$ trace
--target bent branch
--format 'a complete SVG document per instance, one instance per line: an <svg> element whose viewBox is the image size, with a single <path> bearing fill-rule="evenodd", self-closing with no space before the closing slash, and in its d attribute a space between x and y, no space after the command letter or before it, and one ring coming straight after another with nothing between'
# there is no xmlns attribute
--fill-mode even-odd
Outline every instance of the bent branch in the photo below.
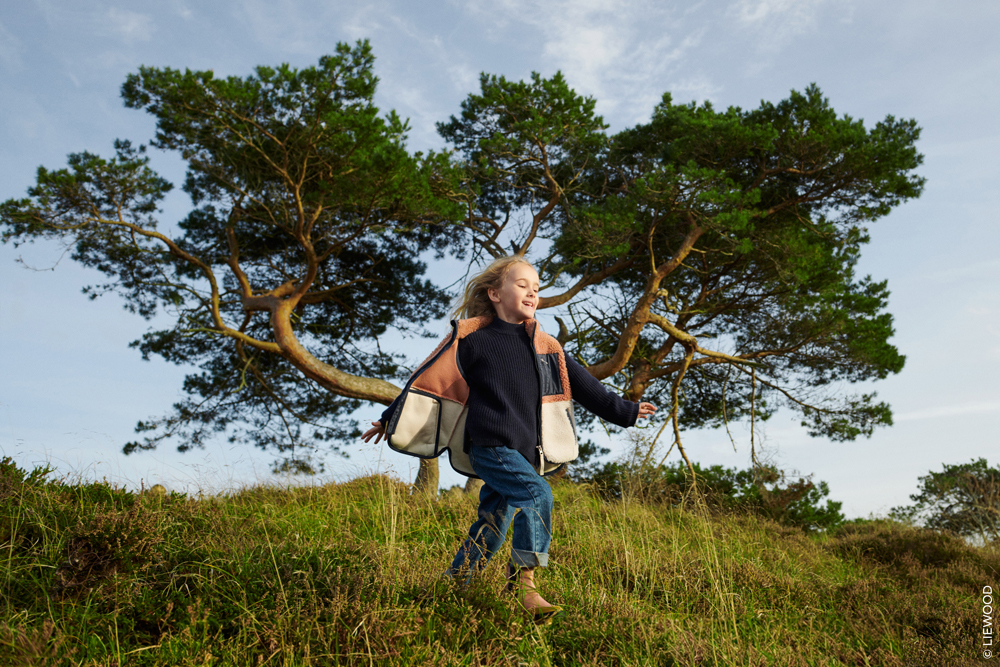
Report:
<svg viewBox="0 0 1000 667"><path fill-rule="evenodd" d="M685 260L704 231L692 218L691 228L676 253L666 262L658 266L647 281L644 291L623 330L615 353L608 360L589 366L588 371L598 379L604 379L620 371L628 362L638 342L641 330L650 320L650 308L658 296L660 283Z"/></svg>
<svg viewBox="0 0 1000 667"><path fill-rule="evenodd" d="M387 405L400 393L401 389L395 385L383 380L352 375L319 360L303 347L293 332L291 324L291 314L296 304L295 299L281 300L271 313L271 322L277 344L280 348L280 354L305 375L333 393L350 398L381 403Z"/></svg>

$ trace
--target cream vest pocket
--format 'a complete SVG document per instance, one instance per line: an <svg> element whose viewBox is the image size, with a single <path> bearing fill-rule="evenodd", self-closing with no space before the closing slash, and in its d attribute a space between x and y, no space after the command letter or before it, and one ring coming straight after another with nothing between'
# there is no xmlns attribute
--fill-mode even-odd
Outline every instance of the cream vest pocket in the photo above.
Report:
<svg viewBox="0 0 1000 667"><path fill-rule="evenodd" d="M574 460L578 457L578 447L571 401L556 401L542 404L541 415L541 446L546 461L553 463L564 463Z"/></svg>
<svg viewBox="0 0 1000 667"><path fill-rule="evenodd" d="M419 456L430 457L438 454L437 448L440 411L440 399L411 391L410 390L399 410L399 418L391 438L391 444L403 451Z"/></svg>

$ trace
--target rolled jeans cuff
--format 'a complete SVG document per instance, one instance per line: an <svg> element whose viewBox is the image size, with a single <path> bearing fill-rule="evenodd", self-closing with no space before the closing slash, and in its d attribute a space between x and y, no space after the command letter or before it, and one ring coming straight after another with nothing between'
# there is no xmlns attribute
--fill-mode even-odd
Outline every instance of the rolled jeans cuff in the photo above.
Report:
<svg viewBox="0 0 1000 667"><path fill-rule="evenodd" d="M519 549L511 549L511 561L514 565L525 568L546 567L548 563L548 554L521 550Z"/></svg>

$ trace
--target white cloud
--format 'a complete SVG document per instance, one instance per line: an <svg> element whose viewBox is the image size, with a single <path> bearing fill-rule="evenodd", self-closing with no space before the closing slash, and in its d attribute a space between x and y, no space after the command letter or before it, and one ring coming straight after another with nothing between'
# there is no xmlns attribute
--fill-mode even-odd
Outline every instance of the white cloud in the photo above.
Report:
<svg viewBox="0 0 1000 667"><path fill-rule="evenodd" d="M778 51L794 38L813 31L817 28L820 12L824 7L833 4L838 5L844 19L849 21L852 13L851 0L737 0L728 8L727 15L738 23L742 29L756 32L756 44L759 51L768 52Z"/></svg>
<svg viewBox="0 0 1000 667"><path fill-rule="evenodd" d="M989 414L1000 412L1000 401L942 406L925 410L910 412L894 416L894 422L900 422L931 419L936 419L979 414Z"/></svg>
<svg viewBox="0 0 1000 667"><path fill-rule="evenodd" d="M708 79L704 77L694 77L684 79L673 85L670 90L675 103L685 103L690 101L694 101L700 103L707 101L715 101L717 95L721 92L722 88L714 84Z"/></svg>
<svg viewBox="0 0 1000 667"><path fill-rule="evenodd" d="M812 15L816 8L824 0L738 0L730 9L743 23L758 24L774 17L780 17L787 22L800 25L812 23Z"/></svg>
<svg viewBox="0 0 1000 667"><path fill-rule="evenodd" d="M616 128L646 121L665 90L678 90L677 100L710 99L721 90L690 57L708 29L691 16L691 7L675 10L653 0L622 0L612 6L600 0L557 0L541 3L518 0L454 2L467 20L453 21L450 26L431 21L398 3L378 0L354 6L317 5L286 0L244 0L238 20L248 23L255 38L282 53L313 53L326 50L338 39L371 38L379 59L380 92L386 103L414 120L414 140L422 144L436 141L432 122L447 117L455 94L464 96L478 88L479 50L511 55L507 62L524 63L519 71L496 72L519 79L535 69L548 77L560 69L576 92L597 99L597 112Z"/></svg>
<svg viewBox="0 0 1000 667"><path fill-rule="evenodd" d="M953 266L946 268L919 274L917 278L923 283L937 284L959 282L963 283L987 285L993 283L1000 271L1000 260L993 259L982 261L957 266Z"/></svg>
<svg viewBox="0 0 1000 667"><path fill-rule="evenodd" d="M352 5L347 3L305 2L298 0L243 0L234 14L236 20L247 23L257 41L279 52L313 56L317 54L330 53L338 41L354 42L360 39L371 38L385 28L386 18L391 18L392 10L384 0L373 0Z"/></svg>
<svg viewBox="0 0 1000 667"><path fill-rule="evenodd" d="M146 41L150 40L155 29L151 16L117 8L111 8L107 14L108 26L112 32L122 37L127 44Z"/></svg>
<svg viewBox="0 0 1000 667"><path fill-rule="evenodd" d="M479 74L473 67L466 63L458 63L452 65L447 68L447 72L450 79L457 90L467 92L472 92L478 88Z"/></svg>
<svg viewBox="0 0 1000 667"><path fill-rule="evenodd" d="M354 14L346 19L340 28L346 35L348 40L352 42L363 39L370 38L384 26L378 18L386 15L388 11L385 7L381 7L369 2L368 4L359 6Z"/></svg>
<svg viewBox="0 0 1000 667"><path fill-rule="evenodd" d="M738 0L730 8L730 14L745 26L768 29L781 35L788 34L799 34L815 26L816 22L816 13L825 0Z"/></svg>
<svg viewBox="0 0 1000 667"><path fill-rule="evenodd" d="M423 53L429 56L429 62L437 61L439 69L444 72L457 91L464 93L472 91L478 87L478 72L472 68L462 54L451 51L439 35L423 30L412 21L399 15L391 14L385 14L396 30L401 32Z"/></svg>
<svg viewBox="0 0 1000 667"><path fill-rule="evenodd" d="M468 8L488 19L493 28L504 28L503 39L510 39L510 33L516 29L522 40L530 42L535 37L521 28L511 28L512 24L527 27L541 35L542 66L532 67L547 73L557 69L563 72L572 87L582 94L596 98L598 111L614 123L629 124L646 120L665 90L674 88L671 79L689 54L701 41L704 29L690 30L684 22L686 13L648 0L622 0L613 4L598 0L559 0L542 4L521 0L501 0L495 3L481 0L469 4ZM719 89L705 78L699 84L700 92L713 94Z"/></svg>

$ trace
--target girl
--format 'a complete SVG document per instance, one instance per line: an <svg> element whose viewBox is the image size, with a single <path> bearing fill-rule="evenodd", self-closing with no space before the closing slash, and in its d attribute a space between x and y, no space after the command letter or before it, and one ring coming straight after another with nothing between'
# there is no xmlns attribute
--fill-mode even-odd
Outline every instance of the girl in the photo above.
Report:
<svg viewBox="0 0 1000 667"><path fill-rule="evenodd" d="M547 566L551 531L552 492L542 474L552 472L578 455L571 398L601 418L625 428L657 411L653 404L629 402L609 392L575 360L565 355L557 340L540 331L534 318L539 299L539 277L533 266L517 255L498 259L469 282L455 316L463 319L453 322L453 332L412 375L405 389L362 437L365 441L386 439L394 449L429 458L449 449L449 459L458 472L483 479L478 515L446 575L469 577L483 568L504 542L509 526L513 528L511 561L507 568L508 590L520 589L520 602L539 620L546 621L562 609L547 602L534 588L534 569Z"/></svg>

